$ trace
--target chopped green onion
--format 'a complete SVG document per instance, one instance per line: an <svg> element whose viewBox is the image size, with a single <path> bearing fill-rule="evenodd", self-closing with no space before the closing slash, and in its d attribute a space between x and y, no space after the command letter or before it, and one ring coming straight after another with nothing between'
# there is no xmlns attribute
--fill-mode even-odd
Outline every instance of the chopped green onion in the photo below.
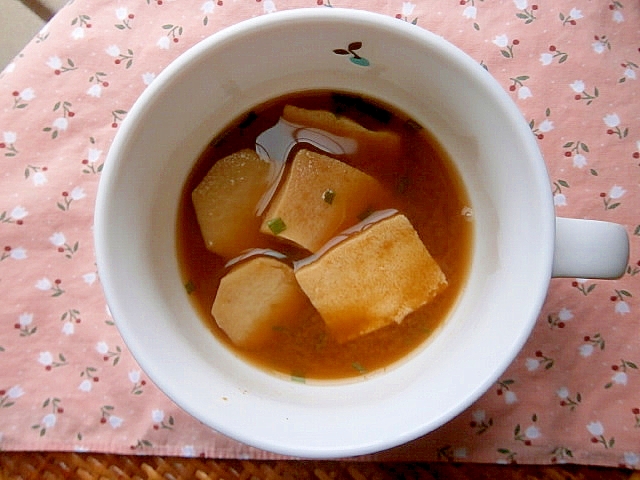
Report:
<svg viewBox="0 0 640 480"><path fill-rule="evenodd" d="M196 289L196 287L193 281L191 280L188 281L188 282L184 284L184 287L187 293L188 294L189 294L193 293Z"/></svg>
<svg viewBox="0 0 640 480"><path fill-rule="evenodd" d="M423 129L422 125L419 124L413 120L407 120L406 125L416 131L419 131Z"/></svg>
<svg viewBox="0 0 640 480"><path fill-rule="evenodd" d="M401 194L406 192L406 191L409 186L409 180L406 176L402 176L399 180L397 184L397 192Z"/></svg>
<svg viewBox="0 0 640 480"><path fill-rule="evenodd" d="M353 362L352 365L352 367L356 370L361 374L367 373L366 372L366 368L365 368L358 362Z"/></svg>
<svg viewBox="0 0 640 480"><path fill-rule="evenodd" d="M286 230L286 225L283 220L279 217L272 219L267 222L267 225L272 232L273 234L277 235L281 233L285 230Z"/></svg>
<svg viewBox="0 0 640 480"><path fill-rule="evenodd" d="M298 383L306 383L306 379L303 375L293 374L291 376L291 380Z"/></svg>
<svg viewBox="0 0 640 480"><path fill-rule="evenodd" d="M326 203L331 205L332 204L336 194L332 189L328 189L323 192L322 197L322 198Z"/></svg>

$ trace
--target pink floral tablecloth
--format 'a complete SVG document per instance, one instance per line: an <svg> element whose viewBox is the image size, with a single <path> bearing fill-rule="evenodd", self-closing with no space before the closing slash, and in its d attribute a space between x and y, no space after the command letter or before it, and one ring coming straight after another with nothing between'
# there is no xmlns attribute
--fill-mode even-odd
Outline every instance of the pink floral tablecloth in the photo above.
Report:
<svg viewBox="0 0 640 480"><path fill-rule="evenodd" d="M624 224L631 239L631 258L626 274L619 280L554 279L534 332L521 353L495 385L469 409L438 430L411 443L367 458L402 460L589 464L640 468L640 77L640 3L636 0L76 0L67 5L0 74L0 450L61 450L215 457L270 458L274 455L237 443L205 427L175 406L152 384L129 354L108 312L95 263L92 226L96 190L109 146L133 102L164 68L184 50L213 33L241 20L286 9L346 7L372 10L429 29L456 44L487 68L516 102L538 140L550 172L549 186L559 215L612 221Z"/></svg>

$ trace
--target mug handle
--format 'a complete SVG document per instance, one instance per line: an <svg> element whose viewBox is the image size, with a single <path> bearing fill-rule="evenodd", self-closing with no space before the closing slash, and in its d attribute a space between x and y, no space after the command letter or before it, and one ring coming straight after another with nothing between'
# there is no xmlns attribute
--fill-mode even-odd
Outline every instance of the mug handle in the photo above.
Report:
<svg viewBox="0 0 640 480"><path fill-rule="evenodd" d="M629 239L625 228L619 224L602 221L556 217L555 247L552 273L552 277L559 277L605 279L613 279L621 277L627 269L629 256Z"/></svg>

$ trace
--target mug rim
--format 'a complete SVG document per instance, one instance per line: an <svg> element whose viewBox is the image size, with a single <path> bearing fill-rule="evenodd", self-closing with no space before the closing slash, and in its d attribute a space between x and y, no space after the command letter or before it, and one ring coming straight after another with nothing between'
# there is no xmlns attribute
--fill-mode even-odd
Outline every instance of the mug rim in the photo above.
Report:
<svg viewBox="0 0 640 480"><path fill-rule="evenodd" d="M183 71L206 57L210 49L233 41L240 36L252 35L252 29L258 29L267 25L285 25L290 22L305 20L314 23L321 21L328 22L340 18L363 24L381 23L402 32L411 37L422 35L445 53L454 52L453 61L459 62L465 68L469 67L469 60L461 56L461 51L441 37L416 26L399 27L401 21L384 15L358 10L334 8L304 8L284 11L243 21L219 31L186 51L167 67L141 95L128 114L110 148L98 191L95 220L96 257L108 302L114 305L114 317L126 343L144 370L154 372L150 377L155 383L161 376L150 360L137 358L136 353L145 349L137 342L134 332L128 329L127 324L118 321L126 312L125 308L118 305L117 294L112 287L116 278L111 275L105 241L108 237L109 220L106 214L109 196L117 188L115 172L122 162L139 122L153 109L154 104L175 82L179 82ZM244 442L268 450L291 455L310 457L336 457L362 454L382 450L415 438L425 429L426 425L419 425L412 429L406 429L404 434L389 438L367 438L357 445L334 447L330 445L315 446L311 449L303 445L276 445L269 439L265 441L222 428L220 431ZM530 303L541 307L550 278L554 228L552 202L548 201L545 210L549 219L549 225L541 225L542 234L549 242L548 255L543 255L542 278L547 277L547 283L540 281L536 299ZM490 378L483 383L462 402L439 419L444 423L475 401L496 379ZM502 363L505 369L522 347L535 321L535 315L531 315L528 328L522 329L528 333L514 340L513 354L510 358L504 357ZM496 98L502 102L509 113L518 112L508 96L497 93ZM196 417L201 417L202 411L179 405ZM533 152L540 152L532 138L526 148ZM547 173L540 156L541 176ZM480 77L480 82L490 82L488 77ZM551 204L551 216L549 216L549 204Z"/></svg>

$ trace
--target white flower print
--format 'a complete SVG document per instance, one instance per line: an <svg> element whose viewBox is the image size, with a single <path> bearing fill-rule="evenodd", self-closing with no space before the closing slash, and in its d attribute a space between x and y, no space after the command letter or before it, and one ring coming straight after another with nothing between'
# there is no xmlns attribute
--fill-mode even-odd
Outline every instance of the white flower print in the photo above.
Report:
<svg viewBox="0 0 640 480"><path fill-rule="evenodd" d="M67 321L68 322L64 322L61 332L65 335L70 335L74 334L75 330L75 326L74 326L73 322Z"/></svg>
<svg viewBox="0 0 640 480"><path fill-rule="evenodd" d="M564 307L559 311L558 316L559 320L566 322L567 321L571 320L574 316L572 312L568 308Z"/></svg>
<svg viewBox="0 0 640 480"><path fill-rule="evenodd" d="M3 139L4 143L9 144L14 144L17 140L17 135L15 132L9 131L4 131L3 134Z"/></svg>
<svg viewBox="0 0 640 480"><path fill-rule="evenodd" d="M144 83L145 85L149 85L152 83L156 76L156 74L151 72L147 72L142 75L143 84Z"/></svg>
<svg viewBox="0 0 640 480"><path fill-rule="evenodd" d="M89 285L91 285L95 282L97 278L97 274L94 272L89 272L91 273L84 274L82 277L85 283Z"/></svg>
<svg viewBox="0 0 640 480"><path fill-rule="evenodd" d="M159 409L153 409L151 413L152 421L155 423L161 423L164 419L164 411Z"/></svg>
<svg viewBox="0 0 640 480"><path fill-rule="evenodd" d="M38 280L37 281L35 286L38 290L45 291L49 290L51 289L53 285L49 279L45 277Z"/></svg>
<svg viewBox="0 0 640 480"><path fill-rule="evenodd" d="M81 187L75 187L71 190L70 194L70 198L73 200L78 200L82 199L86 197L86 195L84 191Z"/></svg>
<svg viewBox="0 0 640 480"><path fill-rule="evenodd" d="M591 344L584 344L579 347L579 352L582 357L587 357L592 355L594 351L594 346Z"/></svg>
<svg viewBox="0 0 640 480"><path fill-rule="evenodd" d="M475 422L480 423L484 422L486 419L486 414L485 410L476 410L472 412L472 417Z"/></svg>
<svg viewBox="0 0 640 480"><path fill-rule="evenodd" d="M25 327L28 326L32 323L33 319L33 314L31 313L24 313L20 314L18 322L21 327Z"/></svg>
<svg viewBox="0 0 640 480"><path fill-rule="evenodd" d="M33 89L31 88L26 88L21 91L19 96L24 100L27 101L33 100L35 97L35 93Z"/></svg>
<svg viewBox="0 0 640 480"><path fill-rule="evenodd" d="M407 17L413 14L413 12L416 6L417 5L411 2L403 2L401 11L403 16Z"/></svg>
<svg viewBox="0 0 640 480"><path fill-rule="evenodd" d="M61 232L55 232L50 238L49 236L49 241L55 246L59 247L64 245L66 241L66 239L63 233Z"/></svg>
<svg viewBox="0 0 640 480"><path fill-rule="evenodd" d="M514 0L514 3L517 9L522 10L526 9L528 5L528 1L526 0Z"/></svg>
<svg viewBox="0 0 640 480"><path fill-rule="evenodd" d="M525 361L525 365L528 371L534 371L538 369L540 365L540 361L534 358L528 357Z"/></svg>
<svg viewBox="0 0 640 480"><path fill-rule="evenodd" d="M87 379L86 379L82 381L78 387L79 390L85 392L90 392L92 389L92 381Z"/></svg>
<svg viewBox="0 0 640 480"><path fill-rule="evenodd" d="M18 247L16 248L12 248L10 253L10 257L15 260L22 260L27 258L27 250L22 247Z"/></svg>
<svg viewBox="0 0 640 480"><path fill-rule="evenodd" d="M116 45L112 45L108 46L106 50L105 50L108 55L112 57L118 57L120 54L120 48Z"/></svg>
<svg viewBox="0 0 640 480"><path fill-rule="evenodd" d="M89 163L94 163L98 161L102 153L102 150L100 150L93 148L89 148L88 150L87 159Z"/></svg>
<svg viewBox="0 0 640 480"><path fill-rule="evenodd" d="M612 382L616 384L623 385L627 385L628 378L627 373L622 371L617 371L611 378Z"/></svg>
<svg viewBox="0 0 640 480"><path fill-rule="evenodd" d="M635 70L631 68L626 68L624 72L624 76L628 79L633 80L637 79Z"/></svg>
<svg viewBox="0 0 640 480"><path fill-rule="evenodd" d="M103 355L107 353L108 353L109 349L108 345L106 342L102 341L96 344L96 350L99 354Z"/></svg>
<svg viewBox="0 0 640 480"><path fill-rule="evenodd" d="M542 53L540 56L539 60L543 66L545 66L550 65L553 61L553 55L549 53Z"/></svg>
<svg viewBox="0 0 640 480"><path fill-rule="evenodd" d="M43 427L48 429L54 427L56 423L57 419L56 415L52 413L49 413L42 418L41 423Z"/></svg>
<svg viewBox="0 0 640 480"><path fill-rule="evenodd" d="M552 121L548 119L544 119L538 126L538 130L541 132L546 133L554 129L555 128Z"/></svg>
<svg viewBox="0 0 640 480"><path fill-rule="evenodd" d="M63 131L67 129L68 127L68 122L67 118L63 117L59 117L55 119L53 123L53 127L59 130Z"/></svg>
<svg viewBox="0 0 640 480"><path fill-rule="evenodd" d="M579 94L584 92L585 88L585 84L584 81L580 80L575 80L574 82L569 85L572 89L574 92Z"/></svg>
<svg viewBox="0 0 640 480"><path fill-rule="evenodd" d="M264 0L263 3L263 12L267 14L276 12L277 10L274 0Z"/></svg>
<svg viewBox="0 0 640 480"><path fill-rule="evenodd" d="M53 357L51 353L48 351L44 351L46 352L40 352L40 353L38 357L38 362L44 366L48 366L52 365L53 361Z"/></svg>
<svg viewBox="0 0 640 480"><path fill-rule="evenodd" d="M504 400L507 405L511 405L517 403L518 399L516 393L510 390L504 393Z"/></svg>
<svg viewBox="0 0 640 480"><path fill-rule="evenodd" d="M84 28L80 27L77 27L72 31L71 36L74 40L78 40L84 38L84 33L85 35Z"/></svg>
<svg viewBox="0 0 640 480"><path fill-rule="evenodd" d="M47 60L46 65L51 68L55 70L59 70L62 66L62 60L58 57L56 56L52 56Z"/></svg>
<svg viewBox="0 0 640 480"><path fill-rule="evenodd" d="M557 206L566 206L567 204L567 200L565 194L561 193L555 193L553 197L554 205Z"/></svg>
<svg viewBox="0 0 640 480"><path fill-rule="evenodd" d="M568 388L564 387L560 387L556 392L559 398L563 399L567 399L569 396L569 392Z"/></svg>
<svg viewBox="0 0 640 480"><path fill-rule="evenodd" d="M623 456L624 460L624 464L629 468L636 469L640 463L640 454L632 452L624 452Z"/></svg>
<svg viewBox="0 0 640 480"><path fill-rule="evenodd" d="M208 0L204 2L200 8L200 9L205 15L213 13L213 12L215 8L215 2L212 0Z"/></svg>
<svg viewBox="0 0 640 480"><path fill-rule="evenodd" d="M583 16L582 11L574 7L570 10L569 15L573 20L578 20L582 18L583 18Z"/></svg>
<svg viewBox="0 0 640 480"><path fill-rule="evenodd" d="M508 43L508 36L505 34L500 34L502 35L497 35L492 42L493 43L497 46L501 48L503 48L507 47Z"/></svg>
<svg viewBox="0 0 640 480"><path fill-rule="evenodd" d="M613 128L617 127L620 123L620 119L618 115L615 113L611 113L613 114L608 114L603 117L603 120L606 126Z"/></svg>
<svg viewBox="0 0 640 480"><path fill-rule="evenodd" d="M170 40L168 36L162 36L156 43L159 48L164 49L169 49L170 45Z"/></svg>
<svg viewBox="0 0 640 480"><path fill-rule="evenodd" d="M11 387L7 392L8 397L12 399L16 399L24 395L24 391L21 386L17 385Z"/></svg>
<svg viewBox="0 0 640 480"><path fill-rule="evenodd" d="M124 422L125 421L121 418L113 415L109 417L108 421L111 427L115 429L121 427Z"/></svg>
<svg viewBox="0 0 640 480"><path fill-rule="evenodd" d="M102 90L102 86L98 84L92 84L86 93L90 96L96 98L100 98L101 96Z"/></svg>
<svg viewBox="0 0 640 480"><path fill-rule="evenodd" d="M612 199L618 199L622 197L626 192L626 191L623 187L616 185L615 185L610 189L609 193L609 197Z"/></svg>
<svg viewBox="0 0 640 480"><path fill-rule="evenodd" d="M533 95L529 87L525 86L518 88L518 98L521 99L526 99L532 97Z"/></svg>
<svg viewBox="0 0 640 480"><path fill-rule="evenodd" d="M604 433L604 428L601 422L597 421L594 421L589 423L586 427L589 433L592 435L596 437L602 436Z"/></svg>
<svg viewBox="0 0 640 480"><path fill-rule="evenodd" d="M466 448L464 447L459 447L455 449L453 453L455 458L467 458L468 454L468 452Z"/></svg>
<svg viewBox="0 0 640 480"><path fill-rule="evenodd" d="M577 168L582 168L587 165L587 158L582 154L577 154L573 156L573 166Z"/></svg>
<svg viewBox="0 0 640 480"><path fill-rule="evenodd" d="M619 10L615 10L612 15L613 22L620 23L624 22L624 17L623 13Z"/></svg>
<svg viewBox="0 0 640 480"><path fill-rule="evenodd" d="M131 382L135 384L140 381L141 374L139 370L132 370L128 372L128 377Z"/></svg>
<svg viewBox="0 0 640 480"><path fill-rule="evenodd" d="M20 206L16 206L11 212L10 216L15 220L20 220L25 218L28 214L28 212L24 207Z"/></svg>
<svg viewBox="0 0 640 480"><path fill-rule="evenodd" d="M477 7L476 7L472 5L467 5L463 11L463 16L468 19L476 19L477 17Z"/></svg>
<svg viewBox="0 0 640 480"><path fill-rule="evenodd" d="M34 185L36 186L40 186L45 184L48 180L46 176L43 172L39 171L33 174L32 179Z"/></svg>
<svg viewBox="0 0 640 480"><path fill-rule="evenodd" d="M539 430L535 425L530 425L532 426L527 427L525 431L525 436L529 439L535 439L540 438L541 434Z"/></svg>
<svg viewBox="0 0 640 480"><path fill-rule="evenodd" d="M595 53L600 54L606 51L607 47L606 43L605 43L600 40L596 40L593 44L592 42L592 48Z"/></svg>
<svg viewBox="0 0 640 480"><path fill-rule="evenodd" d="M115 14L116 18L121 21L127 19L128 15L128 11L126 7L121 7L116 9Z"/></svg>
<svg viewBox="0 0 640 480"><path fill-rule="evenodd" d="M185 445L184 447L183 445L181 452L182 456L187 457L195 457L196 455L195 447L192 445Z"/></svg>
<svg viewBox="0 0 640 480"><path fill-rule="evenodd" d="M625 301L617 301L615 307L615 311L617 314L624 315L630 313L631 310L628 303Z"/></svg>

